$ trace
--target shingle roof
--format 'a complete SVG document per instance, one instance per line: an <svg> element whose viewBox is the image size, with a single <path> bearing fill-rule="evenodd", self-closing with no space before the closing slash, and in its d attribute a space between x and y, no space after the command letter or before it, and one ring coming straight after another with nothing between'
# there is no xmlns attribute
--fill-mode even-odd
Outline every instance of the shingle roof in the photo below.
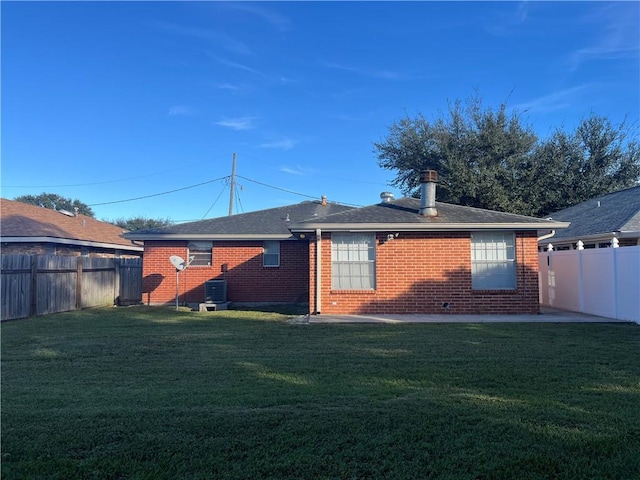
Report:
<svg viewBox="0 0 640 480"><path fill-rule="evenodd" d="M303 230L316 227L347 228L374 226L386 226L390 228L401 227L407 230L433 230L458 228L462 229L475 228L518 228L534 230L548 228L563 228L558 223L544 219L451 204L436 202L437 216L429 217L419 215L420 199L406 197L390 202L386 202L338 213L317 219L310 219L295 224L294 229Z"/></svg>
<svg viewBox="0 0 640 480"><path fill-rule="evenodd" d="M3 241L19 238L25 239L32 238L40 240L44 238L53 239L60 239L114 245L121 247L128 247L132 250L141 251L140 247L132 245L131 241L120 236L127 231L120 227L80 214L76 216L69 216L57 211L11 200L0 199L0 235Z"/></svg>
<svg viewBox="0 0 640 480"><path fill-rule="evenodd" d="M289 226L293 223L309 218L320 218L326 215L349 210L355 208L334 203L328 203L324 205L318 201L307 201L297 204L193 222L131 232L126 235L127 238L140 240L163 239L184 239L255 238L287 238L291 236Z"/></svg>
<svg viewBox="0 0 640 480"><path fill-rule="evenodd" d="M563 239L575 239L602 234L610 234L614 232L640 232L640 186L637 186L588 200L582 203L554 213L549 216L555 220L571 221L571 227L557 232L551 241L556 242Z"/></svg>

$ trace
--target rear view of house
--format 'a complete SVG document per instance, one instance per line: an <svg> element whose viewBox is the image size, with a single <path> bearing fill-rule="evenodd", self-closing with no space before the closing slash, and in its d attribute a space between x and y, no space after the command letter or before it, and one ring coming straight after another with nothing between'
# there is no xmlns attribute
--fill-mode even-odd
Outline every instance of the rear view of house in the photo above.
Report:
<svg viewBox="0 0 640 480"><path fill-rule="evenodd" d="M428 171L421 176L421 198L405 198L394 200L390 194L382 194L380 203L362 208L354 208L325 202L311 202L209 220L125 234L126 238L144 241L144 277L145 301L152 304L170 303L176 297L175 269L168 259L172 254L191 260L190 266L181 273L181 300L188 303L204 302L206 280L225 280L227 300L236 303L304 303L311 314L400 313L534 313L539 311L538 292L537 231L564 228L568 223L435 202L436 173Z"/></svg>

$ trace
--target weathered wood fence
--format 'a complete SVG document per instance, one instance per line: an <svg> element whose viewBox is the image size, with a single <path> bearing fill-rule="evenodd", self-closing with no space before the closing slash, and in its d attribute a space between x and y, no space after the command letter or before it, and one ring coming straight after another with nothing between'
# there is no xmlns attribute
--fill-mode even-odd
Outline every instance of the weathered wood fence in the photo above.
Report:
<svg viewBox="0 0 640 480"><path fill-rule="evenodd" d="M137 258L105 258L28 255L1 255L1 320L14 319L98 306L121 305L140 303L142 299L142 260Z"/></svg>

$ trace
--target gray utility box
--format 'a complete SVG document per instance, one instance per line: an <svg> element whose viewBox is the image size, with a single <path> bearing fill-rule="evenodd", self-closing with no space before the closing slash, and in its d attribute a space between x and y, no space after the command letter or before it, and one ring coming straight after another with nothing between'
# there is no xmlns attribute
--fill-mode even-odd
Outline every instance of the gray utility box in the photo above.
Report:
<svg viewBox="0 0 640 480"><path fill-rule="evenodd" d="M227 284L226 280L216 280L212 279L205 282L205 303L215 303L213 304L225 303L227 300Z"/></svg>

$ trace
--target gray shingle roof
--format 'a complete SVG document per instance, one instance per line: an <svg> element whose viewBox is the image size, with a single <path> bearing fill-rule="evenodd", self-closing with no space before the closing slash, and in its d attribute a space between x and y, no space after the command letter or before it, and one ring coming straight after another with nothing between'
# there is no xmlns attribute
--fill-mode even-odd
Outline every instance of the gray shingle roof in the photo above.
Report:
<svg viewBox="0 0 640 480"><path fill-rule="evenodd" d="M640 185L631 188L594 198L552 214L550 217L556 220L571 222L571 226L559 232L550 240L554 243L563 239L574 239L602 234L610 234L614 232L640 232Z"/></svg>
<svg viewBox="0 0 640 480"><path fill-rule="evenodd" d="M402 226L406 229L431 230L458 228L503 228L520 228L534 230L548 228L561 228L557 223L544 219L451 204L436 202L437 216L429 217L419 215L420 199L406 197L387 203L381 203L365 207L337 213L316 219L310 219L297 223L293 228L301 230L317 226L334 228L360 226L379 226L384 225L389 227Z"/></svg>
<svg viewBox="0 0 640 480"><path fill-rule="evenodd" d="M319 218L323 216L352 209L353 207L332 203L323 204L318 201L307 201L297 204L211 219L137 231L128 233L125 237L138 240L170 238L174 239L217 238L287 238L292 236L288 225L309 218Z"/></svg>

